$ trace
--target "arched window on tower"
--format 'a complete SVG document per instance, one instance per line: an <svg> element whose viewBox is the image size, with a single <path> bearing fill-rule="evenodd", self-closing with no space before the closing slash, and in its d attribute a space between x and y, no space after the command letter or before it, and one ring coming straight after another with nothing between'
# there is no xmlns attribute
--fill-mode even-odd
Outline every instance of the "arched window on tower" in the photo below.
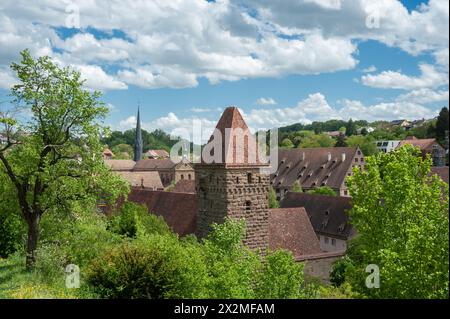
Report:
<svg viewBox="0 0 450 319"><path fill-rule="evenodd" d="M249 184L253 183L253 178L252 173L247 173L247 181Z"/></svg>

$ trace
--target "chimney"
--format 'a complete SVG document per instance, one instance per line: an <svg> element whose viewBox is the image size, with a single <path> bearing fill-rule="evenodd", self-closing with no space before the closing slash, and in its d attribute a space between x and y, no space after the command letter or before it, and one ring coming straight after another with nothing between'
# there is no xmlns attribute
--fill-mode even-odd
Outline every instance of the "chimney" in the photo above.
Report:
<svg viewBox="0 0 450 319"><path fill-rule="evenodd" d="M342 153L342 162L345 162L346 158L346 153Z"/></svg>
<svg viewBox="0 0 450 319"><path fill-rule="evenodd" d="M329 151L327 158L328 162L331 161L331 154Z"/></svg>

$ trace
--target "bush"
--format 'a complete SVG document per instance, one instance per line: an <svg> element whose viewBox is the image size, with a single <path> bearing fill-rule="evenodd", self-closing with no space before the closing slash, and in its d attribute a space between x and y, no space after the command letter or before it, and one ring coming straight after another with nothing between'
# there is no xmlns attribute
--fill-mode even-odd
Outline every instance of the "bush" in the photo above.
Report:
<svg viewBox="0 0 450 319"><path fill-rule="evenodd" d="M23 247L24 241L22 238L25 232L25 226L19 215L11 212L7 212L0 207L0 258L7 258L11 254L17 251Z"/></svg>
<svg viewBox="0 0 450 319"><path fill-rule="evenodd" d="M348 257L344 257L334 262L336 263L333 264L333 268L330 274L330 282L334 285L332 286L338 287L342 285L345 281L345 273L347 270L347 268L351 265L351 261Z"/></svg>
<svg viewBox="0 0 450 319"><path fill-rule="evenodd" d="M126 236L126 237L135 238L140 227L145 233L152 234L169 234L171 231L169 227L161 216L157 216L153 214L149 214L147 208L143 205L136 204L131 202L125 202L122 206L118 215L111 218L109 222L108 229L118 234Z"/></svg>
<svg viewBox="0 0 450 319"><path fill-rule="evenodd" d="M167 268L162 254L156 250L130 244L127 243L113 249L94 261L91 265L88 271L87 276L89 284L103 297L108 298L137 298L160 299L164 298L164 293L172 285L171 278L170 269Z"/></svg>
<svg viewBox="0 0 450 319"><path fill-rule="evenodd" d="M298 298L303 296L301 288L304 283L303 268L303 264L296 263L291 252L283 250L278 250L268 254L265 258L265 262L257 279L256 294L256 298L269 299L287 299Z"/></svg>

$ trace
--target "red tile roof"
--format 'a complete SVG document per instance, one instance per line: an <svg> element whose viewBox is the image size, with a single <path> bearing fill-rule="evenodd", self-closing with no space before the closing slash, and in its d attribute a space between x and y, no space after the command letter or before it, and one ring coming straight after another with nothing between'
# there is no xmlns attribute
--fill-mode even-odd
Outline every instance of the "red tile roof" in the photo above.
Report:
<svg viewBox="0 0 450 319"><path fill-rule="evenodd" d="M292 251L296 258L305 255L319 254L322 253L319 242L304 207L296 207L294 208L287 208L269 209L269 245L270 249L286 249Z"/></svg>
<svg viewBox="0 0 450 319"><path fill-rule="evenodd" d="M397 147L400 147L406 144L409 144L420 148L420 150L425 151L432 151L433 147L433 145L438 143L437 142L435 138L427 139L418 139L413 136L401 141Z"/></svg>
<svg viewBox="0 0 450 319"><path fill-rule="evenodd" d="M142 159L137 162L133 170L137 171L148 170L169 169L170 169L174 168L176 164L170 159Z"/></svg>
<svg viewBox="0 0 450 319"><path fill-rule="evenodd" d="M154 190L163 190L164 188L163 183L162 185L161 179L158 172L154 171L116 171L115 173L120 175L123 179L127 180L132 187L139 187L146 188Z"/></svg>
<svg viewBox="0 0 450 319"><path fill-rule="evenodd" d="M347 212L352 208L351 198L347 197L329 196L312 194L288 192L280 203L280 207L303 207L305 208L315 232L337 238L340 238L346 240L353 236L355 232L354 228L350 224Z"/></svg>
<svg viewBox="0 0 450 319"><path fill-rule="evenodd" d="M166 222L172 229L175 232L181 236L194 233L196 228L197 206L197 199L195 194L166 192L162 191L156 191L137 189L132 189L127 200L146 205L149 211L150 212L163 217Z"/></svg>
<svg viewBox="0 0 450 319"><path fill-rule="evenodd" d="M217 124L215 133L221 133L221 162L216 164L224 164L228 166L255 165L261 165L258 149L255 136L250 133L249 129L237 107L229 107L226 108ZM208 144L214 143L214 133L209 139ZM205 163L203 156L202 157L202 163ZM215 149L213 150L216 152L219 150Z"/></svg>
<svg viewBox="0 0 450 319"><path fill-rule="evenodd" d="M172 192L185 193L196 193L195 184L195 180L188 180L184 179L186 180L180 180L176 183L175 187L171 190Z"/></svg>
<svg viewBox="0 0 450 319"><path fill-rule="evenodd" d="M132 160L121 160L105 159L105 164L109 166L113 171L131 171L134 167L136 163Z"/></svg>
<svg viewBox="0 0 450 319"><path fill-rule="evenodd" d="M161 158L169 158L169 153L165 150L148 150L146 153L146 154L148 157Z"/></svg>

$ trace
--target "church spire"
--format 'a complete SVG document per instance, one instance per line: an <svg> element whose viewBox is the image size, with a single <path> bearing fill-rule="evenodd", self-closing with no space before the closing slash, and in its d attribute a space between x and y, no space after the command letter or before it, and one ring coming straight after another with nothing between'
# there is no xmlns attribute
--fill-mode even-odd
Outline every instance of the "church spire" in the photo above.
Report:
<svg viewBox="0 0 450 319"><path fill-rule="evenodd" d="M136 124L135 140L134 151L134 161L136 162L142 159L143 147L142 136L140 118L140 108L138 103L137 121Z"/></svg>

